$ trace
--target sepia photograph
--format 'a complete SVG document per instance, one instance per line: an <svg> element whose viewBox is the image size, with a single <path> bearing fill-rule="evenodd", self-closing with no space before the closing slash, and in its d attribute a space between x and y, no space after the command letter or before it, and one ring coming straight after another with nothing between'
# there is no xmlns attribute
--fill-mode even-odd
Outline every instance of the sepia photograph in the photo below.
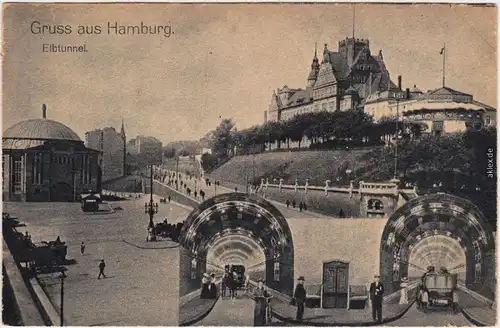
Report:
<svg viewBox="0 0 500 328"><path fill-rule="evenodd" d="M497 322L497 189L497 7L493 4L344 3L4 3L2 17L2 146L3 324L11 326L401 326L496 326Z"/></svg>

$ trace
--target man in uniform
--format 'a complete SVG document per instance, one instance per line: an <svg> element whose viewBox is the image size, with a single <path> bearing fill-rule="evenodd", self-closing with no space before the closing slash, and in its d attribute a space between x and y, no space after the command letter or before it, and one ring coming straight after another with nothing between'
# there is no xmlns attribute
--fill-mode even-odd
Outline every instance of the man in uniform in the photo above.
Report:
<svg viewBox="0 0 500 328"><path fill-rule="evenodd" d="M298 283L295 289L294 296L294 298L296 302L297 307L296 320L301 321L302 321L304 310L304 304L306 300L306 291L303 285L304 281L305 280L303 276L299 276Z"/></svg>
<svg viewBox="0 0 500 328"><path fill-rule="evenodd" d="M370 288L370 297L372 304L372 314L373 320L379 323L383 322L382 321L382 304L384 291L384 287L380 281L380 276L375 274L375 281L371 283Z"/></svg>

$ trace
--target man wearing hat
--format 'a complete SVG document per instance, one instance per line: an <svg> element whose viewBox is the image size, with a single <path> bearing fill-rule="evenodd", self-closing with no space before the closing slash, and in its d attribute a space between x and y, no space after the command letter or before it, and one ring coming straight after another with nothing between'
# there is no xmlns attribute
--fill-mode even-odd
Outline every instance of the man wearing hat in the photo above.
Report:
<svg viewBox="0 0 500 328"><path fill-rule="evenodd" d="M305 280L303 276L299 276L298 283L295 289L294 296L294 298L296 302L297 307L296 320L301 321L303 316L304 310L304 304L306 300L306 291L303 285L303 284Z"/></svg>
<svg viewBox="0 0 500 328"><path fill-rule="evenodd" d="M384 287L380 281L380 276L375 274L375 281L371 283L370 288L370 297L372 304L372 314L373 320L379 323L383 322L382 321L382 303L384 291Z"/></svg>

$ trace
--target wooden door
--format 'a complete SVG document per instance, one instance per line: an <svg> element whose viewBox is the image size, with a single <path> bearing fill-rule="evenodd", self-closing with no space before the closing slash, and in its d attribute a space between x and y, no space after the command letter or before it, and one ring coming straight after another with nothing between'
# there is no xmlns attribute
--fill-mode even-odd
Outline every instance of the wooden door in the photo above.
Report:
<svg viewBox="0 0 500 328"><path fill-rule="evenodd" d="M323 308L347 308L348 279L349 275L349 263L344 261L334 260L336 261L324 262L323 265Z"/></svg>

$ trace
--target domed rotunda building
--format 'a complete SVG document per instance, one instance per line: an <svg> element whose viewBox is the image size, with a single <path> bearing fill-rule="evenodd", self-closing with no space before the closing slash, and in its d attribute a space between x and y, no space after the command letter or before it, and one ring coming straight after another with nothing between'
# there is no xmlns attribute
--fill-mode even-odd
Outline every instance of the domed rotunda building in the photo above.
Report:
<svg viewBox="0 0 500 328"><path fill-rule="evenodd" d="M29 119L18 123L5 130L2 137L3 201L76 201L79 195L90 190L100 192L101 175L100 160L101 155L99 151L85 147L84 143L75 132L63 124L46 118L46 106L42 105L42 119Z"/></svg>

